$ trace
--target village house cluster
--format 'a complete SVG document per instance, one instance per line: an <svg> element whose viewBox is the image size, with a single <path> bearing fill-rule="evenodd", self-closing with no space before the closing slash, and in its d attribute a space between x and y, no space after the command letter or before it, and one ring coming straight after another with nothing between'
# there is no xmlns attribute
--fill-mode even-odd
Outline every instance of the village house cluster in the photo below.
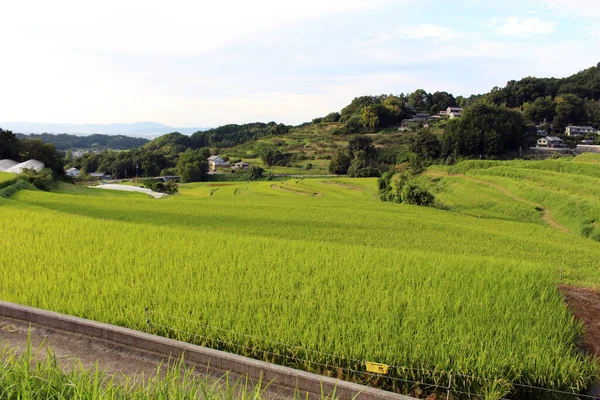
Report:
<svg viewBox="0 0 600 400"><path fill-rule="evenodd" d="M430 115L426 113L419 113L415 114L412 118L408 119L404 119L398 129L400 131L405 131L412 127L417 126L429 127L429 122L433 120L437 120L445 118L450 119L458 118L462 116L463 111L464 111L462 107L449 107L445 110L442 110L434 115Z"/></svg>
<svg viewBox="0 0 600 400"><path fill-rule="evenodd" d="M545 130L538 129L537 134L544 137L539 138L534 149L539 150L550 150L562 152L565 152L570 150L568 145L560 138L556 136L548 136ZM581 137L592 134L596 134L600 135L600 130L597 130L590 126L568 126L565 130L565 136L572 137ZM585 152L600 152L600 146L593 145L594 140L585 139L580 141L574 151L578 153Z"/></svg>
<svg viewBox="0 0 600 400"><path fill-rule="evenodd" d="M208 158L209 174L215 174L220 172L231 172L244 171L249 170L250 164L242 161L231 164L229 161L226 161L219 156L215 155Z"/></svg>

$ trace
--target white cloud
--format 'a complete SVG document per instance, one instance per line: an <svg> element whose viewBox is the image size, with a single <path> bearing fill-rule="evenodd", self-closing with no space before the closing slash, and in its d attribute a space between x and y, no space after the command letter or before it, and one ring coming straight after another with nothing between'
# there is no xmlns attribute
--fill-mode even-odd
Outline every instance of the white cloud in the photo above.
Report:
<svg viewBox="0 0 600 400"><path fill-rule="evenodd" d="M454 20L452 27L436 25L416 13L414 19L407 19L396 2L410 3L415 0L305 0L301 2L274 0L165 1L151 0L53 0L21 0L1 4L0 45L0 89L0 120L97 123L154 120L171 125L217 125L221 123L276 120L293 124L341 108L356 95L407 91L422 87L428 90L447 90L464 95L531 74L540 76L567 75L597 62L594 58L600 50L594 37L575 37L560 17L565 14L600 16L599 0L520 0L522 17L496 20L491 27L501 35L523 37L518 40L501 37L489 38L489 32L476 32L471 25ZM543 45L526 39L528 35L547 35L564 26L558 41ZM583 27L597 22L592 19L585 19ZM349 40L353 35L361 35L352 45ZM511 8L518 0L505 0ZM536 15L526 14L528 9L538 10ZM561 26L547 20L552 15Z"/></svg>
<svg viewBox="0 0 600 400"><path fill-rule="evenodd" d="M31 49L42 48L69 51L141 52L163 55L203 53L219 47L234 40L244 38L288 24L337 13L352 12L380 7L389 0L375 0L367 2L356 0L305 0L301 2L272 0L224 0L214 1L172 0L167 3L161 0L126 0L84 1L80 0L32 1L24 0L4 3L1 8L3 22L0 26L0 35L4 38L12 37L12 41L3 41L0 47L3 53L10 49L17 49L25 46Z"/></svg>
<svg viewBox="0 0 600 400"><path fill-rule="evenodd" d="M573 14L588 18L600 18L600 2L597 0L541 0L541 2L545 4L547 8L562 15L569 14Z"/></svg>
<svg viewBox="0 0 600 400"><path fill-rule="evenodd" d="M457 33L452 29L437 25L422 24L414 28L402 28L406 33L406 37L413 39L430 39L449 40L457 37Z"/></svg>
<svg viewBox="0 0 600 400"><path fill-rule="evenodd" d="M392 33L384 33L372 34L365 37L359 37L354 39L354 44L360 46L376 44L381 44L392 41L421 40L445 41L454 39L460 35L453 29L438 25L426 24L419 24L421 25L407 26L403 26Z"/></svg>
<svg viewBox="0 0 600 400"><path fill-rule="evenodd" d="M537 17L527 18L511 17L499 21L495 18L488 26L495 29L497 34L504 36L523 37L533 35L548 35L554 33L556 28L556 23L552 21L543 21Z"/></svg>

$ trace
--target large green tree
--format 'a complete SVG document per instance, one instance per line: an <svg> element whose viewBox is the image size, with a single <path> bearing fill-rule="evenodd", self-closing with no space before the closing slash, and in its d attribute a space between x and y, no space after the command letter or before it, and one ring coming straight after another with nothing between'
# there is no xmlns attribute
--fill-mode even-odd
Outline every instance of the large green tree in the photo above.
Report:
<svg viewBox="0 0 600 400"><path fill-rule="evenodd" d="M572 94L565 94L556 97L555 101L556 105L556 115L553 122L554 124L554 129L560 131L564 131L564 128L569 125L576 125L585 123L585 111L582 99L576 95Z"/></svg>
<svg viewBox="0 0 600 400"><path fill-rule="evenodd" d="M9 159L18 160L19 158L20 142L12 131L0 129L0 159Z"/></svg>
<svg viewBox="0 0 600 400"><path fill-rule="evenodd" d="M35 159L44 163L46 168L50 169L58 175L64 175L64 160L61 155L58 153L53 145L44 143L40 140L36 139L34 140L21 140L19 152L20 158L23 160Z"/></svg>
<svg viewBox="0 0 600 400"><path fill-rule="evenodd" d="M351 158L347 152L339 148L333 156L329 165L329 172L333 174L346 175L351 163Z"/></svg>
<svg viewBox="0 0 600 400"><path fill-rule="evenodd" d="M419 89L409 95L408 100L408 104L416 109L428 112L430 111L432 105L431 98L431 94L427 93L424 89Z"/></svg>
<svg viewBox="0 0 600 400"><path fill-rule="evenodd" d="M409 143L409 150L417 155L422 160L426 162L430 162L439 157L441 153L441 144L438 138L427 128L420 131L416 136L412 137Z"/></svg>
<svg viewBox="0 0 600 400"><path fill-rule="evenodd" d="M523 104L523 113L526 118L530 121L534 123L541 123L545 121L551 123L553 120L556 113L556 104L549 95L545 97L539 97L533 102L527 102Z"/></svg>
<svg viewBox="0 0 600 400"><path fill-rule="evenodd" d="M353 158L355 157L357 152L364 151L365 155L369 162L375 158L376 154L376 150L373 144L373 140L369 136L361 135L357 135L350 140L348 144L349 155Z"/></svg>
<svg viewBox="0 0 600 400"><path fill-rule="evenodd" d="M449 107L453 107L457 105L456 100L453 95L447 92L441 92L437 91L431 95L431 104L429 112L433 115L437 113L442 110L446 110Z"/></svg>
<svg viewBox="0 0 600 400"><path fill-rule="evenodd" d="M205 180L208 169L208 163L202 152L189 149L180 154L177 164L177 172L180 178L181 182L199 182Z"/></svg>
<svg viewBox="0 0 600 400"><path fill-rule="evenodd" d="M445 128L443 146L446 155L463 156L487 156L498 155L505 152L517 149L524 144L526 128L522 113L504 107L484 102L480 102L465 110L461 118L449 121Z"/></svg>

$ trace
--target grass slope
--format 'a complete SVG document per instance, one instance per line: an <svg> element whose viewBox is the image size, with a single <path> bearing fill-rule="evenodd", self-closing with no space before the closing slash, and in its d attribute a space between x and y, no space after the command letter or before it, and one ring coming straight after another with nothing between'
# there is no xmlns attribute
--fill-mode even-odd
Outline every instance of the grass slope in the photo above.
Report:
<svg viewBox="0 0 600 400"><path fill-rule="evenodd" d="M588 162L594 158L579 156L575 159L539 161L469 161L460 163L453 167L439 167L433 168L437 173L437 180L430 179L430 188L438 194L439 199L459 211L471 215L484 215L535 222L537 213L541 218L541 210L537 209L529 204L509 198L496 190L483 188L479 185L466 181L470 178L485 181L492 185L498 185L516 196L538 204L552 211L553 218L573 232L600 241L600 204L598 200L600 193L600 166ZM442 176L448 173L452 176ZM537 222L543 222L538 217Z"/></svg>
<svg viewBox="0 0 600 400"><path fill-rule="evenodd" d="M0 189L4 188L16 182L16 176L17 175L8 173L0 172Z"/></svg>

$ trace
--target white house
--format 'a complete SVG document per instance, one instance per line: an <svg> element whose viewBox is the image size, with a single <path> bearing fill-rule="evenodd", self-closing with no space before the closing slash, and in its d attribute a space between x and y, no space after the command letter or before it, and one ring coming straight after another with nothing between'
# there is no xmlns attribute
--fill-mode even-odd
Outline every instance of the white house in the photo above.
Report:
<svg viewBox="0 0 600 400"><path fill-rule="evenodd" d="M596 133L596 131L593 127L589 126L567 126L565 130L565 134L568 136L580 136L591 133Z"/></svg>
<svg viewBox="0 0 600 400"><path fill-rule="evenodd" d="M450 119L457 118L461 117L463 110L463 108L459 107L448 107L446 110L446 114Z"/></svg>
<svg viewBox="0 0 600 400"><path fill-rule="evenodd" d="M209 170L213 172L217 170L219 168L228 168L230 165L230 163L225 161L220 157L215 155L208 158Z"/></svg>
<svg viewBox="0 0 600 400"><path fill-rule="evenodd" d="M77 170L79 169L72 167L74 168L70 168L65 171L66 175L72 177L78 177L80 174L80 170Z"/></svg>
<svg viewBox="0 0 600 400"><path fill-rule="evenodd" d="M553 136L546 136L546 137L538 139L537 142L537 146L535 147L552 148L563 148L567 147L563 140L557 137Z"/></svg>

